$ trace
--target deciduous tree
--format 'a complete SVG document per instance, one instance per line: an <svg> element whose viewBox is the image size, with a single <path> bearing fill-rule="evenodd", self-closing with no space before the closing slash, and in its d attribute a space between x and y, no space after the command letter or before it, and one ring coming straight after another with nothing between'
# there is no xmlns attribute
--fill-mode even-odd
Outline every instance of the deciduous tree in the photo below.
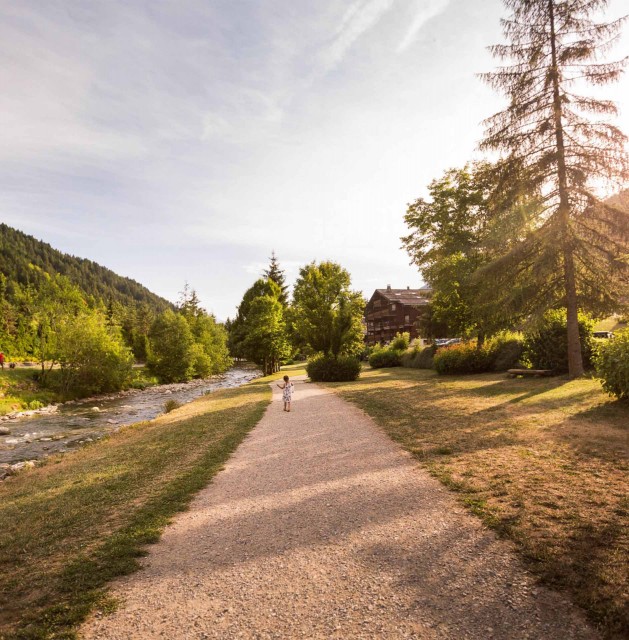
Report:
<svg viewBox="0 0 629 640"><path fill-rule="evenodd" d="M194 347L195 341L188 323L183 315L175 313L171 310L166 310L155 319L149 335L150 347L149 359L147 363L149 368L164 383L187 381L194 375L195 352Z"/></svg>
<svg viewBox="0 0 629 640"><path fill-rule="evenodd" d="M362 294L351 290L351 279L349 273L338 264L333 262L322 262L316 265L314 262L300 269L300 274L296 282L293 295L294 326L296 332L312 351L334 356L343 355L355 355L363 349L363 335L362 316L365 304Z"/></svg>
<svg viewBox="0 0 629 640"><path fill-rule="evenodd" d="M430 305L420 320L423 337L438 337L435 332L442 336L478 335L481 339L511 325L515 318L504 313L504 307L496 302L493 283L485 278L476 277L478 269L504 250L504 240L496 242L495 206L498 201L503 206L507 200L512 207L516 203L513 195L503 190L504 180L498 167L485 162L446 171L442 177L432 181L428 188L430 199L419 198L409 205L404 219L411 232L401 240L411 258L434 291Z"/></svg>
<svg viewBox="0 0 629 640"><path fill-rule="evenodd" d="M84 312L66 320L58 332L57 343L61 373L62 390L66 393L77 393L81 395L118 391L127 383L132 371L133 355L129 347L125 346L119 327L109 325L105 316L98 312Z"/></svg>

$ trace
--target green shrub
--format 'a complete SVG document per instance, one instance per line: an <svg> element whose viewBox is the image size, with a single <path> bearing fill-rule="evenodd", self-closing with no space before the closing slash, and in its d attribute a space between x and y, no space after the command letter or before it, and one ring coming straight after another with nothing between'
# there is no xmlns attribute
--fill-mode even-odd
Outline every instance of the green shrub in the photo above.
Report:
<svg viewBox="0 0 629 640"><path fill-rule="evenodd" d="M486 372L492 370L493 360L490 350L485 346L478 348L476 343L470 342L453 345L441 348L436 352L433 359L434 367L440 375L469 374Z"/></svg>
<svg viewBox="0 0 629 640"><path fill-rule="evenodd" d="M374 350L369 357L369 363L372 368L384 368L401 366L401 358L403 352L390 348L379 348L381 349Z"/></svg>
<svg viewBox="0 0 629 640"><path fill-rule="evenodd" d="M402 353L400 359L400 366L405 367L410 367L413 360L416 356L419 351L416 345L413 349L409 349Z"/></svg>
<svg viewBox="0 0 629 640"><path fill-rule="evenodd" d="M489 351L493 362L492 367L493 371L505 371L512 368L516 368L520 364L523 357L524 344L523 340L518 334L512 333L504 333L496 336L491 339L486 343L486 347Z"/></svg>
<svg viewBox="0 0 629 640"><path fill-rule="evenodd" d="M347 356L320 356L315 357L308 362L306 366L306 370L309 377L313 382L326 382L349 381L356 380L359 376L361 368L360 362L357 357Z"/></svg>
<svg viewBox="0 0 629 640"><path fill-rule="evenodd" d="M168 309L156 318L149 333L150 349L147 366L150 372L158 377L161 383L183 382L187 381L194 375L194 339L188 323L184 317Z"/></svg>
<svg viewBox="0 0 629 640"><path fill-rule="evenodd" d="M624 400L629 400L629 328L617 333L614 338L598 345L594 359L597 374L605 391L611 395Z"/></svg>
<svg viewBox="0 0 629 640"><path fill-rule="evenodd" d="M61 370L61 389L64 395L83 396L99 393L117 391L123 388L132 377L133 353L124 343L118 329L108 326L104 315L96 313L81 314L70 320L61 327L57 333Z"/></svg>
<svg viewBox="0 0 629 640"><path fill-rule="evenodd" d="M409 332L400 333L398 332L388 346L392 350L404 352L409 348L410 342L410 336Z"/></svg>
<svg viewBox="0 0 629 640"><path fill-rule="evenodd" d="M198 343L194 343L191 347L191 355L192 375L196 378L207 378L213 373L212 361L209 355L205 351L202 345Z"/></svg>
<svg viewBox="0 0 629 640"><path fill-rule="evenodd" d="M540 325L534 330L526 334L524 345L524 355L534 369L547 369L559 374L568 372L568 348L566 310L552 310L546 312ZM579 330L584 368L592 367L592 353L593 341L592 334L594 323L586 316L579 314Z"/></svg>
<svg viewBox="0 0 629 640"><path fill-rule="evenodd" d="M402 355L401 360L402 367L406 367L422 369L433 369L434 367L433 359L436 352L436 345L429 345L431 346L424 347L418 346L413 350Z"/></svg>
<svg viewBox="0 0 629 640"><path fill-rule="evenodd" d="M365 345L362 350L358 355L359 359L362 361L368 361L369 358L373 351L382 348L378 343L374 345Z"/></svg>
<svg viewBox="0 0 629 640"><path fill-rule="evenodd" d="M176 409L177 409L182 406L177 400L173 399L168 399L164 404L164 413L169 413Z"/></svg>

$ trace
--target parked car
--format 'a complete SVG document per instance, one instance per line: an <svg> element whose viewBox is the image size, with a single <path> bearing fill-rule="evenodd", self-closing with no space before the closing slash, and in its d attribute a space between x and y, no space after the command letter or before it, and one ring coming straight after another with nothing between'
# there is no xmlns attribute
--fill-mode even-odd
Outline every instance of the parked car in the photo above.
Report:
<svg viewBox="0 0 629 640"><path fill-rule="evenodd" d="M611 331L596 331L591 335L596 338L607 339L611 339L614 337L614 333Z"/></svg>
<svg viewBox="0 0 629 640"><path fill-rule="evenodd" d="M444 346L448 346L453 344L457 344L463 341L462 340L461 338L452 338L444 339L446 338L442 339L435 339L434 344L438 347Z"/></svg>

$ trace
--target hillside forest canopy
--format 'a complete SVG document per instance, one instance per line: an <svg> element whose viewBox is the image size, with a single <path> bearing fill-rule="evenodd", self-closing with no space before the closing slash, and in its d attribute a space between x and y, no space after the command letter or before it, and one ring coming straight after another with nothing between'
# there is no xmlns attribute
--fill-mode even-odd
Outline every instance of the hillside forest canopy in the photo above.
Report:
<svg viewBox="0 0 629 640"><path fill-rule="evenodd" d="M161 382L179 382L223 372L233 363L228 353L226 329L212 315L203 309L195 291L186 284L177 303L172 304L134 281L120 276L96 263L64 254L44 243L4 225L0 225L0 349L8 360L31 360L39 363L39 384L54 386L65 397L120 390L133 383L133 361L145 362L150 372Z"/></svg>

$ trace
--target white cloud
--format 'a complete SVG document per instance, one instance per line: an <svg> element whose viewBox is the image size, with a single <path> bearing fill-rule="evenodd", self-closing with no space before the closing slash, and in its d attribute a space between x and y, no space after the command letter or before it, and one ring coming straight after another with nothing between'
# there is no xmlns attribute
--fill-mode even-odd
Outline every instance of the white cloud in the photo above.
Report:
<svg viewBox="0 0 629 640"><path fill-rule="evenodd" d="M405 35L397 48L397 52L399 53L407 49L414 41L422 27L431 19L443 12L449 3L449 0L416 0L417 9L414 18L408 28Z"/></svg>
<svg viewBox="0 0 629 640"><path fill-rule="evenodd" d="M392 7L394 0L368 0L361 2L355 2L346 12L332 42L322 52L320 56L320 67L318 71L323 75L337 67L341 62L349 50L359 37L376 25L388 10Z"/></svg>

